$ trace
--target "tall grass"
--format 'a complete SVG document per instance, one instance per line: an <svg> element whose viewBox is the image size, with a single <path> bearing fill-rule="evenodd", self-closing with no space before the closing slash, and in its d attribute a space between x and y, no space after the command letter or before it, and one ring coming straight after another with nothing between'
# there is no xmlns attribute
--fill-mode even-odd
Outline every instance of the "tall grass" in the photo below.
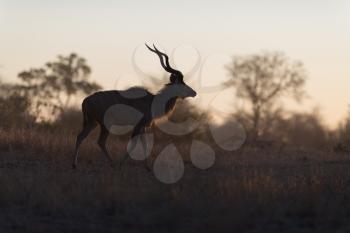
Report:
<svg viewBox="0 0 350 233"><path fill-rule="evenodd" d="M97 131L82 144L78 169L70 169L75 137L75 133L59 134L46 130L16 130L0 131L0 188L0 228L2 232L116 232L120 231L147 232L196 232L200 231L227 232L322 232L349 229L347 220L350 215L350 172L348 168L348 155L317 151L296 150L289 148L281 150L244 147L234 152L224 152L216 148L216 164L208 170L200 170L193 167L187 158L190 141L182 141L177 143L186 161L184 177L174 185L167 185L160 182L144 168L143 162L129 160L122 171L110 167L96 145ZM112 137L109 141L109 148L116 161L125 149L127 141ZM159 141L153 149L154 158L167 143Z"/></svg>

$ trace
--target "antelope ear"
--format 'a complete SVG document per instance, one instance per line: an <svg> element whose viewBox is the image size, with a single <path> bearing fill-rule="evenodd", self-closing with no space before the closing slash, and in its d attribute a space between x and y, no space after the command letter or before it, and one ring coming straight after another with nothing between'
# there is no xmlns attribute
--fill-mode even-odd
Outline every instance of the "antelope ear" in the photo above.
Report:
<svg viewBox="0 0 350 233"><path fill-rule="evenodd" d="M170 79L171 84L172 83L176 83L177 81L177 77L175 75L171 74Z"/></svg>

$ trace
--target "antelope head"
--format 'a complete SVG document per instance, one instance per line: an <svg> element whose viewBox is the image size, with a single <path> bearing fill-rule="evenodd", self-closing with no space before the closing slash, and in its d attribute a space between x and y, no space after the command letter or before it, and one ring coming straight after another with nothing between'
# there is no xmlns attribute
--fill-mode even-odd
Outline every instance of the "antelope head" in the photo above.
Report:
<svg viewBox="0 0 350 233"><path fill-rule="evenodd" d="M183 78L183 74L179 71L172 68L169 63L169 59L167 55L166 54L161 52L153 45L153 48L150 47L146 44L145 44L149 50L157 54L160 60L161 65L164 69L166 71L170 73L170 83L166 85L172 91L174 95L180 98L195 97L197 93L189 86L184 82Z"/></svg>

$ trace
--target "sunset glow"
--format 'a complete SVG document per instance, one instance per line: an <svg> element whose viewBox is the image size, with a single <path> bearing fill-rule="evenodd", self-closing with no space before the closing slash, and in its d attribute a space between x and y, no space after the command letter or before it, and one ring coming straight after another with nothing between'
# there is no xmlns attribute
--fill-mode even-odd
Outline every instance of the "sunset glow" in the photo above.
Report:
<svg viewBox="0 0 350 233"><path fill-rule="evenodd" d="M302 60L310 75L306 87L309 97L303 105L290 104L291 108L301 111L319 107L328 125L334 126L347 114L350 97L350 4L347 0L333 1L326 0L318 1L233 1L215 1L211 2L189 1L166 3L162 1L141 2L135 1L122 2L116 1L106 1L102 4L98 1L12 1L0 0L0 33L1 37L0 50L0 74L3 81L14 81L19 72L32 67L39 67L59 54L67 54L73 51L86 58L93 69L92 78L102 84L107 89L113 89L118 78L120 87L138 84L139 77L132 66L131 58L135 48L145 42L154 43L169 51L179 48L174 55L174 62L179 69L187 70L195 60L191 49L196 48L200 53L202 59L209 59L203 70L204 83L220 82L228 78L224 67L234 55L258 52L262 50L283 50L290 58ZM137 58L145 72L162 78L163 73L154 57L141 48ZM232 94L232 101L226 102L230 107L235 100ZM227 95L220 102L227 100Z"/></svg>

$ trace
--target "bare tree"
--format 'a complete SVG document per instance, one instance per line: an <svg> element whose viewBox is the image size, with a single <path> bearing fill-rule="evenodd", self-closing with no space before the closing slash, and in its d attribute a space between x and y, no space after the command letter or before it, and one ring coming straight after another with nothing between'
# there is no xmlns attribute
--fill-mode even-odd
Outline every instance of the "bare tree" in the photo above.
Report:
<svg viewBox="0 0 350 233"><path fill-rule="evenodd" d="M329 130L325 125L321 116L318 109L316 108L310 112L300 113L293 113L289 116L287 118L281 119L275 124L273 131L273 137L282 140L287 144L294 147L301 148L311 148L319 150L326 149L329 144L330 140Z"/></svg>
<svg viewBox="0 0 350 233"><path fill-rule="evenodd" d="M72 53L68 56L63 56L59 55L57 61L52 62L48 62L46 65L49 70L50 75L54 76L58 83L61 91L66 95L66 99L63 107L67 107L69 104L72 96L80 92L83 94L89 94L101 88L98 84L94 82L88 81L89 76L91 73L91 68L87 64L85 59L81 57L74 53Z"/></svg>
<svg viewBox="0 0 350 233"><path fill-rule="evenodd" d="M30 105L30 100L24 96L19 95L16 91L16 87L12 84L4 83L0 82L0 128L4 128L19 127L29 126L33 124L35 119L34 116L30 115L29 111Z"/></svg>
<svg viewBox="0 0 350 233"><path fill-rule="evenodd" d="M335 146L336 151L345 151L350 152L350 104L349 106L348 114L346 118L346 119L341 122L338 127L336 131L337 137L338 144Z"/></svg>
<svg viewBox="0 0 350 233"><path fill-rule="evenodd" d="M57 61L49 62L42 68L35 68L19 73L18 76L21 81L17 88L21 94L28 97L31 101L36 114L39 115L46 109L46 116L48 111L53 116L59 109L61 113L63 109L68 107L72 96L80 93L85 94L89 94L101 88L97 83L89 81L88 79L91 72L91 68L87 64L85 59L80 57L76 54L73 53L67 56L58 56Z"/></svg>
<svg viewBox="0 0 350 233"><path fill-rule="evenodd" d="M269 114L272 114L276 108L279 99L284 96L289 96L294 98L295 100L300 101L304 95L303 87L306 79L304 68L302 63L298 61L290 61L283 53L277 52L262 52L264 53L242 56L238 56L234 57L232 64L228 66L229 71L232 77L229 81L224 84L235 87L237 97L248 101L250 110L246 115L247 115L250 126L250 134L252 140L256 140L262 132L261 131L262 127L261 126L262 120L267 119ZM276 111L280 111L280 107L278 106Z"/></svg>

